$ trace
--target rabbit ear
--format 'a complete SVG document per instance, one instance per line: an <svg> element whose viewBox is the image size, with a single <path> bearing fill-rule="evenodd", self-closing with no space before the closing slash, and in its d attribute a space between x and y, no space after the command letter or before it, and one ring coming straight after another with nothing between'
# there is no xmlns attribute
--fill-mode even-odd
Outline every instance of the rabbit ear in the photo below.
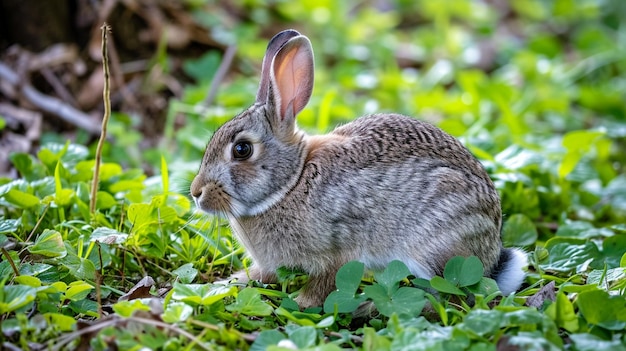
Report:
<svg viewBox="0 0 626 351"><path fill-rule="evenodd" d="M293 126L295 120L295 116L303 109L308 102L312 93L314 77L314 64L313 53L310 41L304 36L300 35L291 39L281 47L279 51L274 58L270 74L271 84L268 98L269 106L273 105L276 120L275 123L283 124L287 127Z"/></svg>
<svg viewBox="0 0 626 351"><path fill-rule="evenodd" d="M256 101L258 103L265 103L267 102L270 79L271 64L277 53L284 44L292 38L300 35L300 33L294 30L288 29L290 30L285 30L275 35L268 44L262 65L262 69L261 78L257 94Z"/></svg>

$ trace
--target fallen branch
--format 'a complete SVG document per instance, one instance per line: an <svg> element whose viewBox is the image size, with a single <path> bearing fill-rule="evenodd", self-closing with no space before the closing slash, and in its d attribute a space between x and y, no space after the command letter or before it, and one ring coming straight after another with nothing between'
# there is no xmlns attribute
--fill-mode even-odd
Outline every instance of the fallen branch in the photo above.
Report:
<svg viewBox="0 0 626 351"><path fill-rule="evenodd" d="M69 123L94 135L99 134L100 128L93 120L90 116L80 111L58 99L46 95L38 91L31 85L22 81L18 75L6 64L0 62L0 77L11 85L12 88L17 91L26 99L35 106L43 111L57 116Z"/></svg>
<svg viewBox="0 0 626 351"><path fill-rule="evenodd" d="M229 45L226 50L219 67L213 78L207 95L204 102L205 106L211 106L217 94L218 88L222 82L226 75L231 65L238 47L234 45Z"/></svg>

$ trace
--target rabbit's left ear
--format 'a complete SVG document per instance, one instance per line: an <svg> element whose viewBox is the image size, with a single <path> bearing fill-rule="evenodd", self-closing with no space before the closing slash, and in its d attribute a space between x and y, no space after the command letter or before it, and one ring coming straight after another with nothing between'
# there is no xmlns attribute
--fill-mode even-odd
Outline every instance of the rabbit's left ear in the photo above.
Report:
<svg viewBox="0 0 626 351"><path fill-rule="evenodd" d="M264 104L267 102L270 79L271 66L274 58L280 49L286 42L295 37L300 36L300 33L292 29L288 29L277 34L272 38L268 44L262 65L261 78L258 91L257 93L256 102Z"/></svg>
<svg viewBox="0 0 626 351"><path fill-rule="evenodd" d="M289 40L282 46L274 58L271 68L270 77L271 82L268 97L268 103L274 107L274 115L276 119L275 123L281 124L289 126L294 124L295 117L307 104L311 96L313 87L314 75L314 62L313 53L310 41L304 36L300 35Z"/></svg>

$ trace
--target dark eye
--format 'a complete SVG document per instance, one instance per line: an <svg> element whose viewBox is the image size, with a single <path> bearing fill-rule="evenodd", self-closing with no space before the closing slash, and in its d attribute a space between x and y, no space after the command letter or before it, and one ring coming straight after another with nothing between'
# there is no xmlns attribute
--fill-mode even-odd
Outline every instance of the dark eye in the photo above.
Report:
<svg viewBox="0 0 626 351"><path fill-rule="evenodd" d="M239 141L233 145L232 151L233 157L237 160L242 161L247 159L251 156L253 151L253 147L251 143L247 141Z"/></svg>

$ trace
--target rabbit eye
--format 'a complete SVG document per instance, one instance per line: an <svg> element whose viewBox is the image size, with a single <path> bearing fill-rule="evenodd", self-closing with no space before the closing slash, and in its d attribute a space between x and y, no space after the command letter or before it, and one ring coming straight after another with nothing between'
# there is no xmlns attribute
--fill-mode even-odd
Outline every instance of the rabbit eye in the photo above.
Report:
<svg viewBox="0 0 626 351"><path fill-rule="evenodd" d="M253 150L253 147L251 143L247 141L241 141L236 143L235 143L232 148L232 152L233 156L236 160L241 161L248 159L252 154Z"/></svg>

